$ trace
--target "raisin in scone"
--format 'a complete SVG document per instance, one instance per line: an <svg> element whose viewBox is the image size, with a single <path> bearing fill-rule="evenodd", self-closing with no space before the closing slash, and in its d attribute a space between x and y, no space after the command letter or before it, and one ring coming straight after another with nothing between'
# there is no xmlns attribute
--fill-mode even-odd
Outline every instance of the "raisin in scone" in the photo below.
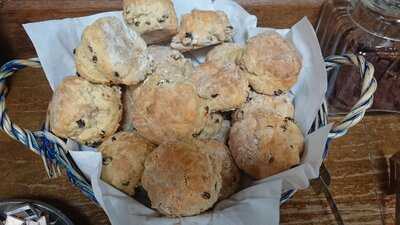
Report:
<svg viewBox="0 0 400 225"><path fill-rule="evenodd" d="M248 82L246 78L239 73L239 67L234 64L227 64L220 68L210 63L206 63L198 66L193 73L192 78L199 96L205 99L212 112L219 111L228 111L239 107L245 102L248 95Z"/></svg>
<svg viewBox="0 0 400 225"><path fill-rule="evenodd" d="M302 64L301 59L296 49L292 44L277 33L268 31L268 32L261 33L249 39L242 58L241 67L248 79L250 84L254 90L260 93L271 95L283 92L287 92L297 81Z"/></svg>
<svg viewBox="0 0 400 225"><path fill-rule="evenodd" d="M123 0L123 15L126 22L131 29L141 34L142 37L148 44L157 43L170 40L177 32L177 19L176 14L172 0Z"/></svg>
<svg viewBox="0 0 400 225"><path fill-rule="evenodd" d="M227 198L238 190L239 186L240 178L241 174L233 159L231 154L227 146L219 141L213 140L196 140L195 143L199 149L199 150L208 154L217 161L222 162L222 168L221 172L222 184L221 190L219 195L219 199L223 199Z"/></svg>
<svg viewBox="0 0 400 225"><path fill-rule="evenodd" d="M202 129L198 135L194 135L195 139L206 140L211 139L216 140L220 142L225 143L229 134L229 130L231 125L229 120L224 119L221 114L217 113L211 113L207 118L204 128Z"/></svg>
<svg viewBox="0 0 400 225"><path fill-rule="evenodd" d="M186 58L178 51L166 46L162 46L154 45L148 47L148 53L150 57L154 60L154 69L152 74L156 74L162 76L166 78L174 76L178 77L182 76L183 77L189 77L193 70L193 66L190 60Z"/></svg>
<svg viewBox="0 0 400 225"><path fill-rule="evenodd" d="M283 117L294 118L294 107L292 103L288 94L284 94L277 96L273 96L258 94L254 92L250 92L249 97L248 95L247 101L243 106L235 111L232 116L233 121L237 121L243 119L247 117L254 116L258 114L266 114L270 113L277 114Z"/></svg>
<svg viewBox="0 0 400 225"><path fill-rule="evenodd" d="M191 137L199 132L204 126L210 109L204 103L202 99L197 94L194 86L189 80L182 78L165 79L164 77L156 75L152 75L139 87L131 93L133 97L133 111L131 116L136 128L141 135L157 144L164 142Z"/></svg>
<svg viewBox="0 0 400 225"><path fill-rule="evenodd" d="M146 44L140 36L134 31L129 30L117 17L105 17L97 20L86 28L83 33L80 45L75 49L75 61L78 74L92 82L106 84L120 84L131 85L136 84L145 79L152 69L152 61L148 56L146 52Z"/></svg>
<svg viewBox="0 0 400 225"><path fill-rule="evenodd" d="M147 192L151 202L151 206L163 214L172 217L189 216L198 214L212 207L218 199L221 188L222 179L221 176L222 163L209 155L199 150L196 145L183 142L166 142L157 147L146 159L144 172L142 178L142 185Z"/></svg>
<svg viewBox="0 0 400 225"><path fill-rule="evenodd" d="M135 188L139 185L144 169L144 164L147 157L153 150L156 146L151 143L147 140L140 136L135 132L131 133L125 132L119 132L108 138L99 146L98 151L101 152L103 160L102 165L101 179L125 193L132 196L135 192Z"/></svg>
<svg viewBox="0 0 400 225"><path fill-rule="evenodd" d="M198 10L194 9L189 13L182 16L180 24L177 35L172 38L171 47L179 50L180 51L188 51L201 48L208 46L215 45L224 42L231 42L233 35L233 29L226 14L222 11L212 11Z"/></svg>
<svg viewBox="0 0 400 225"><path fill-rule="evenodd" d="M274 114L263 114L265 115L251 116L234 123L230 130L229 145L232 155L238 167L256 179L261 179L278 173L286 170L300 163L300 156L304 147L304 139L302 133L293 120Z"/></svg>
<svg viewBox="0 0 400 225"><path fill-rule="evenodd" d="M243 54L244 48L240 45L236 43L223 43L220 45L218 45L209 51L206 56L206 63L211 63L219 67L223 67L227 64L233 63L234 64L239 65Z"/></svg>
<svg viewBox="0 0 400 225"><path fill-rule="evenodd" d="M82 144L86 144L90 145L100 142L115 132L119 126L122 114L121 95L120 87L111 87L99 84L94 84L82 78L72 76L64 79L60 85L56 88L49 106L49 119L51 131L60 137L66 138L70 138Z"/></svg>

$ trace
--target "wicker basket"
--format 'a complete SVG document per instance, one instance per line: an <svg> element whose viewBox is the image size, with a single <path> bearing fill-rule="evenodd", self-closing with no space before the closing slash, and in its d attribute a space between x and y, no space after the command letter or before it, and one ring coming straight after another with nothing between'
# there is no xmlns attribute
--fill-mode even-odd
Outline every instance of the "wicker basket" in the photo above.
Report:
<svg viewBox="0 0 400 225"><path fill-rule="evenodd" d="M0 70L0 128L12 138L20 142L42 157L47 172L50 178L61 174L60 168L65 169L67 175L71 183L80 189L87 197L96 202L90 182L85 177L76 165L68 152L68 148L65 141L51 133L48 128L48 123L46 122L42 130L32 132L28 130L21 128L17 125L12 123L6 112L6 106L5 101L8 90L5 81L9 77L15 72L26 67L30 67L41 68L38 58L33 58L26 60L13 60L3 65ZM373 75L374 71L373 65L366 61L364 57L351 54L347 54L342 56L330 56L325 59L325 64L328 71L336 67L343 65L353 65L358 68L361 76L362 83L361 96L357 103L352 107L351 112L347 114L344 118L331 129L323 156L324 158L327 156L329 143L332 139L340 137L346 134L349 128L361 121L367 109L372 105L373 99L373 95L377 87L377 83ZM328 122L328 112L326 103L324 100L319 111L309 132L310 133L327 124ZM291 190L284 193L281 197L281 203L287 202L297 190Z"/></svg>

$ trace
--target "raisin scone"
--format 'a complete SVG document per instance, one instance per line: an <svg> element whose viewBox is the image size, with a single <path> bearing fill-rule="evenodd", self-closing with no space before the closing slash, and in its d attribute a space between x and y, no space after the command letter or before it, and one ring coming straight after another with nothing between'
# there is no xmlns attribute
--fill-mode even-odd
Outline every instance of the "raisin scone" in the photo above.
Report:
<svg viewBox="0 0 400 225"><path fill-rule="evenodd" d="M219 199L223 199L227 198L238 190L239 186L240 178L241 174L233 159L228 147L224 144L215 140L198 140L195 142L198 147L200 151L204 152L210 155L214 160L222 162L222 168L221 172L222 184L221 190L219 195Z"/></svg>
<svg viewBox="0 0 400 225"><path fill-rule="evenodd" d="M139 84L123 87L122 92L122 100L123 110L123 114L121 122L121 127L123 131L131 132L135 130L135 127L132 120L133 105L133 98L132 94L135 89L140 86L141 82Z"/></svg>
<svg viewBox="0 0 400 225"><path fill-rule="evenodd" d="M132 196L135 192L135 188L139 185L144 169L144 164L147 157L153 150L156 146L151 143L147 140L140 136L135 132L119 132L108 138L98 147L98 151L101 152L103 160L102 165L101 179L125 193Z"/></svg>
<svg viewBox="0 0 400 225"><path fill-rule="evenodd" d="M256 179L260 179L277 174L290 168L300 163L300 159L304 146L304 138L300 130L295 123L291 119L280 116L276 114L264 114L266 115L251 116L234 123L230 130L229 145L232 155L238 167Z"/></svg>
<svg viewBox="0 0 400 225"><path fill-rule="evenodd" d="M119 87L111 87L100 84L94 84L80 77L71 76L64 79L60 85L56 88L49 106L49 119L51 131L60 137L66 138L70 138L82 144L91 145L102 141L107 137L112 135L118 128L122 115L121 92Z"/></svg>
<svg viewBox="0 0 400 225"><path fill-rule="evenodd" d="M229 130L231 125L229 120L224 119L221 114L217 113L211 113L207 118L207 120L204 127L200 132L199 134L194 136L196 139L205 140L211 139L216 140L220 142L225 143L227 139L229 134Z"/></svg>
<svg viewBox="0 0 400 225"><path fill-rule="evenodd" d="M297 81L302 64L301 59L297 51L291 42L283 38L282 36L275 32L268 31L268 32L261 33L249 39L241 61L241 67L250 84L255 91L265 94L272 95L283 92L287 92Z"/></svg>
<svg viewBox="0 0 400 225"><path fill-rule="evenodd" d="M168 79L170 77L174 76L178 77L180 76L185 77L189 77L193 70L193 66L190 60L186 58L178 51L166 46L162 46L154 45L148 47L148 53L150 57L154 60L154 70L151 74L156 74L164 77Z"/></svg>
<svg viewBox="0 0 400 225"><path fill-rule="evenodd" d="M78 74L92 82L106 84L120 84L131 85L136 84L143 80L152 69L152 60L148 56L146 52L146 44L140 36L134 31L129 30L117 17L105 17L97 20L86 28L83 32L80 45L75 50L75 61Z"/></svg>
<svg viewBox="0 0 400 225"><path fill-rule="evenodd" d="M232 110L241 106L246 100L249 91L247 79L239 73L239 67L234 64L227 64L220 68L210 63L205 63L196 67L193 73L192 78L199 96L205 99L210 108L211 112Z"/></svg>
<svg viewBox="0 0 400 225"><path fill-rule="evenodd" d="M232 63L238 65L239 65L243 54L244 48L240 45L236 43L223 43L220 45L218 45L209 51L206 56L206 63L211 63L219 67L223 67L227 64Z"/></svg>
<svg viewBox="0 0 400 225"><path fill-rule="evenodd" d="M216 160L208 154L200 151L196 145L191 144L184 142L166 142L157 147L148 157L145 162L145 167L142 179L142 185L147 192L151 202L151 206L163 214L172 217L189 216L198 214L212 207L218 199L221 188L222 179L221 176L222 162Z"/></svg>
<svg viewBox="0 0 400 225"><path fill-rule="evenodd" d="M222 11L214 11L198 10L194 9L189 13L182 16L180 24L177 35L172 38L171 47L183 52L201 48L208 46L215 45L224 42L231 42L233 37L233 29L226 14Z"/></svg>
<svg viewBox="0 0 400 225"><path fill-rule="evenodd" d="M162 76L152 75L139 87L131 93L133 97L133 105L132 120L139 133L146 138L157 144L164 142L191 137L199 132L204 126L210 109L205 105L203 100L197 94L194 85L187 79L182 78L166 79Z"/></svg>
<svg viewBox="0 0 400 225"><path fill-rule="evenodd" d="M292 103L288 94L284 94L277 96L272 96L259 94L255 92L250 92L249 97L248 95L247 101L243 106L235 111L232 116L232 121L237 121L250 116L254 116L257 114L266 114L270 113L277 114L283 117L294 118L294 107Z"/></svg>
<svg viewBox="0 0 400 225"><path fill-rule="evenodd" d="M176 14L172 0L123 0L123 15L126 22L131 29L141 34L142 38L149 44L157 43L170 40L177 32L177 19Z"/></svg>

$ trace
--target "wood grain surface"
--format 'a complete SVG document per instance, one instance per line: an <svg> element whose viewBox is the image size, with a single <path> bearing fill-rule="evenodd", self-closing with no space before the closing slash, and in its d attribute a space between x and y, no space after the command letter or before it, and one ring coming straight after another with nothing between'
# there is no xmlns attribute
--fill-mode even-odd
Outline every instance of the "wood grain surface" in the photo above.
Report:
<svg viewBox="0 0 400 225"><path fill-rule="evenodd" d="M392 114L375 114L366 116L363 121L350 131L346 136L331 143L329 156L326 164L332 175L332 192L347 225L359 225L394 224L394 197L386 194L387 158L399 149L400 117ZM44 171L40 158L4 134L0 132L0 198L31 198L41 200L54 205L67 214L76 224L89 225L109 224L106 216L101 209L85 198L77 189L70 185L65 177L49 180ZM0 0L0 62L15 58L26 58L35 56L33 48L21 26L22 23L51 19L86 15L101 11L120 10L121 1L111 0L83 1L79 0L22 0L14 1ZM26 69L13 76L9 81L10 93L7 99L8 112L14 122L28 129L37 130L44 121L48 102L51 96L51 91L42 71L38 69ZM294 23L302 17L307 15L314 23L317 18L322 0L285 0L281 1L265 0L240 0L239 3L252 13L257 15L261 26L285 27ZM317 195L310 189L297 192L292 200L282 206L281 215L281 224L316 224L333 225L335 222L323 195Z"/></svg>

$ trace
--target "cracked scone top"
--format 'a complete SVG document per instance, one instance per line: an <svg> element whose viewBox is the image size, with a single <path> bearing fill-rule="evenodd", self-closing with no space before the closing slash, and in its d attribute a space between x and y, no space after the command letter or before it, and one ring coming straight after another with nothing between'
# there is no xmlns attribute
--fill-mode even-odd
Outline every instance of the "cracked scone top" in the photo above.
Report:
<svg viewBox="0 0 400 225"><path fill-rule="evenodd" d="M171 47L179 50L180 51L187 51L202 48L208 46L215 45L224 42L231 42L233 35L233 29L226 14L222 11L214 11L196 10L192 10L191 12L182 16L180 24L177 35L172 38Z"/></svg>
<svg viewBox="0 0 400 225"><path fill-rule="evenodd" d="M180 142L166 142L157 147L146 159L144 172L142 178L142 185L147 192L151 202L151 206L160 212L165 215L174 217L195 215L207 210L218 200L222 180L220 175L222 167L222 163L209 155L199 150L199 146L192 143Z"/></svg>
<svg viewBox="0 0 400 225"><path fill-rule="evenodd" d="M60 137L66 138L70 138L82 144L92 144L100 142L105 138L113 134L117 129L122 116L121 93L119 87L111 87L100 84L94 84L82 78L71 76L64 79L60 85L56 88L49 106L49 118L51 131Z"/></svg>
<svg viewBox="0 0 400 225"><path fill-rule="evenodd" d="M123 14L124 18L130 29L134 30L140 34L145 41L149 44L157 43L170 40L177 32L177 19L176 14L172 0L123 0Z"/></svg>
<svg viewBox="0 0 400 225"><path fill-rule="evenodd" d="M276 114L259 114L255 116L250 116L234 123L230 130L229 145L232 155L238 167L256 179L260 179L277 174L288 169L300 163L300 156L304 147L304 139L300 130L291 118L280 116Z"/></svg>
<svg viewBox="0 0 400 225"><path fill-rule="evenodd" d="M127 194L132 196L135 192L135 188L139 185L144 169L144 164L147 157L153 150L156 146L137 134L137 132L120 132L109 137L98 147L98 151L102 153L102 164L101 179Z"/></svg>
<svg viewBox="0 0 400 225"><path fill-rule="evenodd" d="M241 62L241 67L250 84L254 90L260 93L271 95L287 91L296 83L302 64L300 56L294 46L287 40L275 32L268 31L268 32L261 33L249 39L248 40Z"/></svg>
<svg viewBox="0 0 400 225"><path fill-rule="evenodd" d="M212 112L219 111L228 111L240 107L246 100L248 93L248 81L239 71L239 67L234 64L227 64L222 67L218 67L209 62L198 66L193 73L192 78L199 96L205 99L207 104Z"/></svg>
<svg viewBox="0 0 400 225"><path fill-rule="evenodd" d="M131 85L136 84L143 80L152 69L152 61L148 56L146 52L146 44L142 38L136 32L129 29L117 17L105 17L97 20L93 23L86 27L82 35L81 44L75 49L75 61L77 72L79 75L95 83L110 84L108 83Z"/></svg>
<svg viewBox="0 0 400 225"><path fill-rule="evenodd" d="M195 88L189 80L179 77L165 77L157 75L152 75L139 87L131 93L133 97L133 105L132 120L139 133L146 138L157 144L168 141L191 137L201 131L205 124L209 109L204 103L202 99L197 94Z"/></svg>

